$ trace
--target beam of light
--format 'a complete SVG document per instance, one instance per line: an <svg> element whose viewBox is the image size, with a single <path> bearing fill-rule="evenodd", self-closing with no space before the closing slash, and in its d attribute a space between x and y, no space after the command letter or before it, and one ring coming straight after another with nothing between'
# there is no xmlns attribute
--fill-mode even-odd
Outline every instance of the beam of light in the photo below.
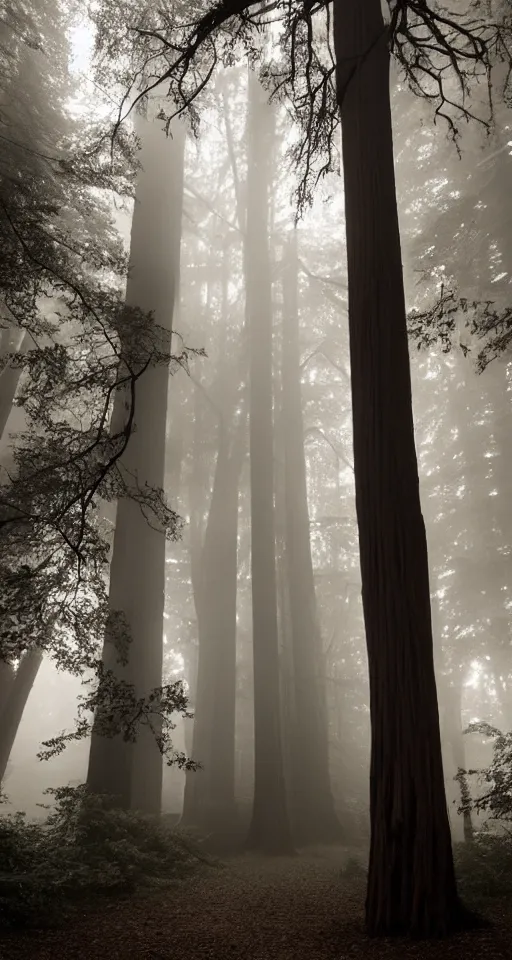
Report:
<svg viewBox="0 0 512 960"><path fill-rule="evenodd" d="M464 685L465 687L469 687L475 689L479 687L481 680L482 666L479 661L475 660L471 662L470 667L471 671Z"/></svg>

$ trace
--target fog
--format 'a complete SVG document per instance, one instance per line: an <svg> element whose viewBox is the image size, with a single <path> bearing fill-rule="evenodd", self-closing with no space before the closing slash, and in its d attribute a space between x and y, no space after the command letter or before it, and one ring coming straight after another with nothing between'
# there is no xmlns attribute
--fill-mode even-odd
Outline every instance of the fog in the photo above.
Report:
<svg viewBox="0 0 512 960"><path fill-rule="evenodd" d="M294 177L285 160L290 131L283 111L269 108L267 130L267 215L266 249L253 277L257 306L271 280L274 459L274 514L281 687L285 704L293 685L286 536L286 502L301 501L292 470L285 476L284 441L296 427L283 410L283 368L287 334L283 330L283 276L287 244L295 235L301 403L312 560L321 646L321 683L326 699L330 774L336 806L342 816L354 810L365 821L369 752L369 708L353 479L348 334L339 317L347 310L342 188L337 176L320 182L317 199L294 228ZM221 72L198 139L189 138L186 144L179 299L173 327L188 346L205 348L206 357L192 357L189 372L179 369L170 380L165 453L165 493L185 523L179 542L167 544L164 631L164 680L182 678L194 706L200 641L192 568L205 544L224 429L233 443L247 404L248 345L246 332L244 260L248 165L253 162L247 126L247 71L241 68ZM480 767L490 749L478 736L462 739L462 730L477 718L508 726L508 638L510 525L506 522L508 495L508 431L504 422L509 401L508 365L497 363L480 376L463 356L433 348L426 352L411 351L417 440L423 504L431 558L432 595L437 609L435 642L441 717L451 715L445 685L453 685L460 700L460 717L442 725L446 785L454 835L462 835L454 777L456 750L466 751L466 768ZM71 745L57 759L37 761L42 741L73 727L82 683L44 660L26 703L3 783L11 805L37 815L44 788L83 782L87 769L88 742ZM239 469L236 640L236 722L235 777L237 801L249 805L253 789L253 735L250 472L245 431ZM415 198L421 181L450 197L448 177L434 181L438 160L433 158L418 171L398 163L406 273L412 273L421 237ZM133 238L143 252L131 275L152 292L136 291L154 307L154 288L167 273L166 252L154 235ZM151 150L152 188L167 178L173 143L156 129L149 140L141 121L143 159ZM181 814L185 774L170 768L164 778L163 810ZM420 289L411 281L410 301L426 300L440 286L436 271L449 275L458 263L439 264ZM504 297L509 279L497 243L488 283ZM175 736L178 749L192 746L191 722L179 720ZM212 546L216 576L224 579L222 528ZM8 435L19 429L20 412L13 408L2 443L4 463L9 455ZM131 205L116 218L129 248ZM422 216L427 225L437 215L442 219L425 191ZM404 91L397 93L412 111L420 109ZM396 137L401 148L407 132L398 123ZM142 222L144 199L139 185L138 203ZM219 517L227 516L220 490ZM489 550L494 558L493 575L488 574ZM155 201L149 196L151 220ZM164 207L161 217L175 214Z"/></svg>
<svg viewBox="0 0 512 960"><path fill-rule="evenodd" d="M328 168L304 151L304 136L283 97L271 100L246 56L217 67L197 102L198 116L175 116L159 86L122 123L123 151L101 160L101 174L87 172L53 229L79 245L73 283L56 271L15 323L17 298L5 293L0 406L6 422L0 444L7 583L49 569L48 578L6 622L0 689L2 811L44 820L55 801L45 790L86 784L90 795L109 797L113 808L166 819L222 858L248 850L280 857L298 851L355 850L364 865L371 842L370 767L373 722L373 783L386 783L400 810L408 790L416 799L436 781L427 726L437 723L436 701L426 695L423 718L406 712L427 690L431 653L423 556L408 540L413 514L402 417L400 357L379 304L392 295L388 260L377 283L379 223L347 262L347 237L357 244L369 211L354 218L354 196L344 198L342 168L351 169L338 121L330 131ZM408 325L414 423L421 505L426 528L434 661L445 792L453 844L472 841L487 818L475 802L489 787L476 773L492 763L496 733L512 728L512 597L510 284L512 247L510 115L501 101L491 142L474 122L462 131L457 147L433 126L429 105L393 71L391 85L396 183ZM93 82L93 26L83 21L68 34L72 87L65 106L82 131L113 121L125 61ZM378 315L383 337L349 331L349 292L354 313ZM36 360L19 364L7 336L25 329ZM261 40L269 59L281 35L278 23ZM424 659L409 653L425 631ZM363 425L357 411L371 403L373 413ZM22 487L40 482L52 462L48 486ZM69 488L70 508L54 500ZM25 525L13 535L13 509ZM27 72L42 69L33 51ZM364 613L362 568L368 578ZM379 741L381 717L391 717ZM486 99L477 89L474 110ZM98 439L84 449L100 422ZM68 450L65 466L54 464Z"/></svg>

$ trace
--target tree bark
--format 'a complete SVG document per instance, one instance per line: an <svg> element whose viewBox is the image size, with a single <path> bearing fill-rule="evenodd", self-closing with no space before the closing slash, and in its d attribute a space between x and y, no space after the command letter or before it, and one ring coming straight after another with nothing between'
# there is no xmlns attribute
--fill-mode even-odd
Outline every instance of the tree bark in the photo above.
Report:
<svg viewBox="0 0 512 960"><path fill-rule="evenodd" d="M167 331L170 354L173 311L178 289L183 179L184 132L178 125L168 140L157 123L137 118L142 142L142 169L139 179L131 231L130 270L126 295L127 305L154 312L155 322ZM123 678L134 684L137 696L145 696L162 683L164 594L165 590L165 534L147 522L139 506L130 497L118 500L110 578L110 603L112 611L121 611L127 620L131 636L128 667L121 669L111 636L106 636L103 659ZM148 813L160 813L163 766L155 736L159 730L157 722L154 733L146 724L139 728L136 744L122 743L119 738L109 738L93 733L87 782L91 792L111 794L122 807L130 806ZM161 489L164 485L166 428L169 370L165 364L152 366L141 376L136 387L134 429L122 461L123 472L141 489L145 484Z"/></svg>
<svg viewBox="0 0 512 960"><path fill-rule="evenodd" d="M246 311L250 348L250 425L251 547L255 744L255 781L253 810L248 839L249 846L272 854L291 852L292 846L286 799L281 733L274 511L272 348L272 306L268 227L269 215L270 161L273 133L272 114L264 93L255 76L249 72L249 87L247 213L247 230L245 250Z"/></svg>
<svg viewBox="0 0 512 960"><path fill-rule="evenodd" d="M42 651L36 647L24 653L15 674L10 683L7 698L0 713L0 785L4 777L7 765L16 737L26 704L36 678L43 656Z"/></svg>
<svg viewBox="0 0 512 960"><path fill-rule="evenodd" d="M339 840L342 836L342 830L335 812L330 780L325 681L321 663L321 644L311 551L301 386L298 297L298 269L297 236L294 230L285 258L283 277L283 321L282 394L284 425L286 546L286 565L291 617L295 706L295 740L299 748L294 753L294 836L300 844Z"/></svg>
<svg viewBox="0 0 512 960"><path fill-rule="evenodd" d="M443 935L460 923L463 913L457 894L444 785L433 653L426 535L421 511L413 423L410 374L400 241L396 200L389 88L389 36L382 17L380 0L365 0L353 5L336 0L334 27L338 96L342 125L349 296L349 320L352 387L355 479L364 611L369 667L372 741L370 783L371 843L366 908L366 926L371 935L413 934L431 937Z"/></svg>

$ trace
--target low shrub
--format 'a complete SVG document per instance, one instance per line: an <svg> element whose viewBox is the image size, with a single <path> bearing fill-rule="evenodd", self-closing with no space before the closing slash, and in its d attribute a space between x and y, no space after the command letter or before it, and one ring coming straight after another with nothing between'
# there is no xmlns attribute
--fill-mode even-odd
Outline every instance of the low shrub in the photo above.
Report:
<svg viewBox="0 0 512 960"><path fill-rule="evenodd" d="M494 833L489 830L484 830L476 835L472 843L458 843L454 849L455 864L460 892L463 897L472 900L485 900L495 898L509 898L512 894L512 835Z"/></svg>
<svg viewBox="0 0 512 960"><path fill-rule="evenodd" d="M111 808L107 798L88 795L83 786L61 788L48 792L54 795L55 804L44 821L30 822L24 813L0 815L0 925L5 927L49 924L60 921L76 904L105 895L133 893L138 889L160 886L190 870L201 861L210 862L187 835L166 825L156 818Z"/></svg>

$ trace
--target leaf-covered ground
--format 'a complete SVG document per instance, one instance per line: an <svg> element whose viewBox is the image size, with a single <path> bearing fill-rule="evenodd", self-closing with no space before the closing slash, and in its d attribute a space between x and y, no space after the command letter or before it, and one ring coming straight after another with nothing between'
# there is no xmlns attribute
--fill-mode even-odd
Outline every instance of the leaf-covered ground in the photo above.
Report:
<svg viewBox="0 0 512 960"><path fill-rule="evenodd" d="M341 877L342 853L315 852L288 859L269 860L248 856L238 857L218 867L204 867L193 876L152 895L108 902L101 910L86 913L60 929L0 935L0 960L177 960L338 960L380 960L509 960L512 956L512 904L496 900L488 912L494 927L440 943L385 941L368 941L362 927L364 888L362 879Z"/></svg>

